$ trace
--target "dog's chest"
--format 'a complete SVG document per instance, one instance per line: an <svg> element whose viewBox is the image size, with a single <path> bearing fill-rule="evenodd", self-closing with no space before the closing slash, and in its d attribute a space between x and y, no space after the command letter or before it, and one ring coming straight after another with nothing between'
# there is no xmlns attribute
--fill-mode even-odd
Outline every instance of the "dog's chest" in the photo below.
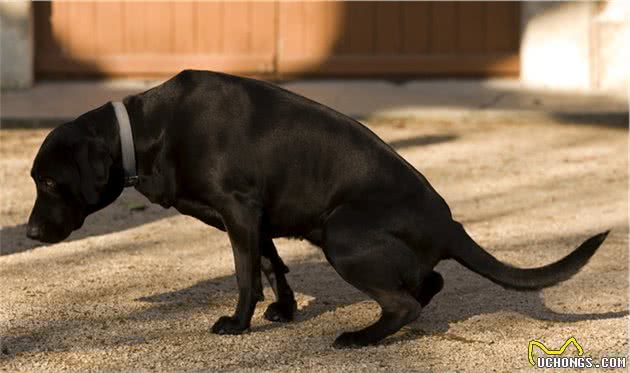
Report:
<svg viewBox="0 0 630 373"><path fill-rule="evenodd" d="M153 203L158 204L165 208L169 208L173 206L174 202L174 188L172 183L167 182L166 178L161 174L155 174L148 176L140 176L138 185L136 187L137 190Z"/></svg>

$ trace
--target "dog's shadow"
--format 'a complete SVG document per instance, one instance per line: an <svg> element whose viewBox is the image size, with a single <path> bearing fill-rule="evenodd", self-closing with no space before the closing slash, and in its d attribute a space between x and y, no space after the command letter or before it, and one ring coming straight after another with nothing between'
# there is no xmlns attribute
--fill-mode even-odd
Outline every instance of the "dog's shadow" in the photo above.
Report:
<svg viewBox="0 0 630 373"><path fill-rule="evenodd" d="M83 227L73 232L64 242L76 241L93 236L99 236L137 227L168 217L174 216L178 213L173 209L164 209L157 205L150 204L143 195L132 189L126 189L119 199L102 211L87 218ZM26 238L27 223L12 226L0 227L0 256L10 255L38 248L48 244Z"/></svg>
<svg viewBox="0 0 630 373"><path fill-rule="evenodd" d="M421 317L407 328L405 333L389 339L390 343L406 339L413 339L419 335L431 335L448 331L450 323L466 320L474 316L505 311L518 313L530 318L555 322L570 322L618 318L628 315L628 311L596 313L559 313L549 308L545 303L544 295L539 291L525 292L505 290L453 262L444 262L436 268L445 277L445 287L423 311ZM369 300L369 298L343 281L329 264L323 261L300 263L288 263L291 270L288 279L290 284L299 296L310 300L297 311L295 322L299 323L316 318L325 313L360 302ZM159 317L164 318L175 317L182 312L202 312L210 305L225 305L228 296L235 303L237 296L235 276L227 276L199 282L187 288L140 298L136 300L155 304L142 312L139 317ZM252 326L253 331L283 326L277 323ZM360 328L364 325L349 325L347 329ZM573 308L571 304L566 305Z"/></svg>
<svg viewBox="0 0 630 373"><path fill-rule="evenodd" d="M617 311L597 313L560 313L549 308L545 303L544 293L507 291L453 262L445 262L436 268L445 278L445 287L423 311L419 319L406 327L399 333L384 340L383 345L434 335L466 342L473 342L447 332L450 324L466 320L477 315L489 315L499 312L514 312L530 318L552 322L569 322L621 318L629 314L621 303L614 306ZM150 321L175 321L188 319L198 314L209 316L208 329L215 318L231 313L237 299L238 293L234 274L202 281L181 289L144 296L134 300L148 305L140 310L111 317L82 318L75 320L75 330L69 332L72 337L102 329L110 322L125 323L127 334L90 341L100 346L112 346L144 343L151 338L141 326L138 330L134 325ZM289 282L295 291L300 305L294 323L317 322L318 317L330 317L329 313L372 300L342 280L330 265L321 258L310 257L302 262L286 262L291 270L288 276ZM66 351L74 346L54 337L60 332L67 332L68 324L51 321L35 327L27 332L13 333L0 337L4 350L0 351L0 360L14 358L17 353L38 350ZM252 332L265 332L288 324L267 322L259 316L252 323ZM338 332L358 329L365 326L366 321L355 322L352 316ZM587 306L571 303L573 294L565 300L568 310ZM486 318L484 322L501 327L502 319ZM273 300L267 299L265 303L259 305L258 316L264 311L264 306ZM597 273L581 273L577 276L598 276ZM595 282L594 278L587 278L586 282ZM266 289L266 294L271 295L270 289Z"/></svg>

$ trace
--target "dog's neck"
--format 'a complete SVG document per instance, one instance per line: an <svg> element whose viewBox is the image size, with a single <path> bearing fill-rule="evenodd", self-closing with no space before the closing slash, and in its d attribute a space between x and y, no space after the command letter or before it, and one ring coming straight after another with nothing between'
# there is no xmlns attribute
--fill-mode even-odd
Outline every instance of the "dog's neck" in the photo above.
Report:
<svg viewBox="0 0 630 373"><path fill-rule="evenodd" d="M159 87L139 94L128 96L122 101L127 109L133 134L138 180L135 188L152 202L157 203L166 208L172 206L175 194L173 184L172 166L164 164L164 155L167 138L165 134L168 122L172 117L173 107L163 100L158 100L153 96L160 96L160 91ZM160 105L151 104L160 101Z"/></svg>

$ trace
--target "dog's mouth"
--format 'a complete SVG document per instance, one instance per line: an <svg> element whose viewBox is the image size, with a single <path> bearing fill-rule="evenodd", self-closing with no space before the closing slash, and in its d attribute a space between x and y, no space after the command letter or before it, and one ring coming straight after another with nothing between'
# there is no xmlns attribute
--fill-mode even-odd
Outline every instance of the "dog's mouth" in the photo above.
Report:
<svg viewBox="0 0 630 373"><path fill-rule="evenodd" d="M67 238L71 233L71 231L66 232L54 233L48 232L46 231L38 232L29 227L27 230L27 237L34 240L45 243L52 244L60 242Z"/></svg>
<svg viewBox="0 0 630 373"><path fill-rule="evenodd" d="M74 225L72 229L68 229L65 227L58 228L54 228L50 226L34 226L30 225L27 227L26 236L30 239L45 243L52 244L60 242L64 240L69 237L72 232L81 228L84 222L84 219L79 219Z"/></svg>

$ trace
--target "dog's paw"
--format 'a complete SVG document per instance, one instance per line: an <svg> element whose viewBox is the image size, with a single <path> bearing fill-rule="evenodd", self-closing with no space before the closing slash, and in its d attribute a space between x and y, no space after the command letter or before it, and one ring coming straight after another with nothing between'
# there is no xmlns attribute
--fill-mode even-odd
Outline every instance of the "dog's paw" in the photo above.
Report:
<svg viewBox="0 0 630 373"><path fill-rule="evenodd" d="M371 343L367 341L362 337L360 333L352 332L345 332L338 337L333 344L333 347L338 349L349 348L357 348L367 346L371 344Z"/></svg>
<svg viewBox="0 0 630 373"><path fill-rule="evenodd" d="M293 320L295 311L297 310L297 305L295 301L290 302L292 303L277 302L270 304L266 310L264 314L265 319L274 322L288 322Z"/></svg>
<svg viewBox="0 0 630 373"><path fill-rule="evenodd" d="M229 334L233 335L237 334L241 334L249 328L242 326L239 320L235 318L227 316L223 316L218 319L212 327L211 330L213 333L222 335L225 334Z"/></svg>

